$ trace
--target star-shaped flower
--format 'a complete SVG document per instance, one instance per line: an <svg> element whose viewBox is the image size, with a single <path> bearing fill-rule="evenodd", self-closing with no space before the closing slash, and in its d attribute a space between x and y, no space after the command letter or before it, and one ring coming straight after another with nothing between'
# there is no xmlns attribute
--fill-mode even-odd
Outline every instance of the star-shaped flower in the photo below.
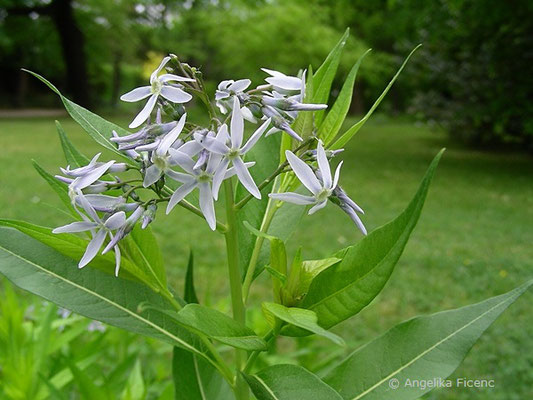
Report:
<svg viewBox="0 0 533 400"><path fill-rule="evenodd" d="M162 61L158 68L150 75L150 86L143 86L135 89L121 96L121 100L128 102L136 102L149 97L148 101L144 107L134 119L128 127L135 128L139 126L148 119L160 95L170 102L177 103L185 103L191 100L192 96L184 91L180 88L172 84L172 82L194 82L194 79L179 76L172 74L165 74L158 76L161 71L171 58L167 56Z"/></svg>
<svg viewBox="0 0 533 400"><path fill-rule="evenodd" d="M215 138L207 136L197 139L206 149L213 153L220 155L222 159L216 173L223 177L230 163L232 164L234 168L239 180L248 191L255 197L261 199L261 194L247 168L242 158L257 142L270 124L270 118L265 121L251 136L243 146L244 124L243 116L239 106L239 101L235 96L229 135L226 124L222 125L216 137ZM219 178L214 181L218 182Z"/></svg>

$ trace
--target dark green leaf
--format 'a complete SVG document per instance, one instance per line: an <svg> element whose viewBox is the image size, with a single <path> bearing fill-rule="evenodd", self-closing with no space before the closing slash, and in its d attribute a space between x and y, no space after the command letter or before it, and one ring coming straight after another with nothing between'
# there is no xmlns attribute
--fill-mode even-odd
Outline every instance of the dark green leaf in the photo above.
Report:
<svg viewBox="0 0 533 400"><path fill-rule="evenodd" d="M328 55L326 59L313 76L313 103L323 104L327 104L329 97L332 83L336 74L342 52L349 34L349 27L343 35L340 40ZM321 124L325 110L315 112L315 122L318 127Z"/></svg>
<svg viewBox="0 0 533 400"><path fill-rule="evenodd" d="M333 106L326 116L323 122L318 129L317 137L323 141L325 148L335 138L341 127L345 119L350 107L354 88L355 80L361 63L364 58L370 51L370 48L359 58L351 70Z"/></svg>
<svg viewBox="0 0 533 400"><path fill-rule="evenodd" d="M303 368L295 365L285 365L282 364L273 366L267 368L254 375L244 375L245 379L258 400L341 400L342 398L336 391L322 381L315 375Z"/></svg>
<svg viewBox="0 0 533 400"><path fill-rule="evenodd" d="M72 205L71 200L68 193L68 189L67 185L59 181L53 176L44 170L37 162L33 160L32 163L35 169L57 194L62 202L68 209L71 215L80 220L79 214L75 210Z"/></svg>
<svg viewBox="0 0 533 400"><path fill-rule="evenodd" d="M314 310L318 316L319 324L327 329L356 314L367 305L377 296L388 280L418 220L433 176L442 154L443 150L434 158L416 194L408 206L396 219L372 232L357 244L349 248L341 262L326 269L316 276L311 283L309 290L300 307Z"/></svg>
<svg viewBox="0 0 533 400"><path fill-rule="evenodd" d="M188 303L199 303L198 297L197 297L194 285L194 257L191 249L189 256L188 264L186 274L185 281L184 296L184 300Z"/></svg>
<svg viewBox="0 0 533 400"><path fill-rule="evenodd" d="M286 307L280 304L265 302L261 305L264 312L272 315L287 323L324 337L343 347L345 344L344 340L340 337L324 329L318 325L317 320L318 319L316 315L313 311L294 307Z"/></svg>
<svg viewBox="0 0 533 400"><path fill-rule="evenodd" d="M174 347L172 369L175 388L175 400L233 400L234 396L230 386L223 378L214 367L199 357L178 347Z"/></svg>
<svg viewBox="0 0 533 400"><path fill-rule="evenodd" d="M339 149L345 146L349 141L360 129L367 121L386 95L404 68L408 61L412 55L421 45L416 46L407 57L397 72L382 93L378 98L364 117L345 132L331 147L333 149Z"/></svg>
<svg viewBox="0 0 533 400"><path fill-rule="evenodd" d="M328 373L324 380L338 391L344 399L356 400L360 399L375 400L397 399L408 400L419 398L433 388L414 387L405 385L407 379L414 380L428 381L447 378L460 364L474 343L502 312L533 284L532 280L525 284L505 294L497 296L476 304L457 309L426 316L415 318L396 326L380 337L357 350ZM391 390L388 383L392 381L398 384L397 389Z"/></svg>

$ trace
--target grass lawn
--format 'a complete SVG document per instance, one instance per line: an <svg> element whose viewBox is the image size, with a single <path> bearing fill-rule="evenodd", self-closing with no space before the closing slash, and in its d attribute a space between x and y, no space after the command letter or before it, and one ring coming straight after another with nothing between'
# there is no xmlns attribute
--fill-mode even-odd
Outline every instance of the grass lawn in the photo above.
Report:
<svg viewBox="0 0 533 400"><path fill-rule="evenodd" d="M390 281L376 300L356 317L334 329L347 340L349 349L360 345L398 323L421 313L430 313L466 305L510 290L533 276L533 163L531 158L520 154L475 151L450 142L445 135L402 120L390 120L379 116L366 125L343 154L344 164L341 184L366 212L363 219L369 231L387 222L401 212L415 192L430 161L442 147L447 147L431 189L419 223ZM21 219L48 226L67 223L68 217L54 209L61 204L47 185L32 168L30 160L35 159L51 173L64 163L52 119L0 119L0 180L1 186L0 203L1 217ZM526 293L488 330L453 376L473 379L494 378L496 387L492 389L441 389L426 396L432 399L533 399L533 323L529 305L533 299L533 293ZM203 221L177 208L169 217L157 220L153 225L164 252L171 281L180 291L189 247L195 249L198 287L202 301L212 304L219 302L218 296L227 290L224 243L220 235L211 232ZM291 253L303 242L305 259L320 258L359 240L361 236L346 215L332 206L306 218L289 243ZM304 365L317 370L327 356L343 352L322 339L304 340L296 344L284 339L279 345L297 351ZM93 154L98 148L75 123L65 118L60 120L73 142L87 154ZM261 278L252 299L258 302L270 294L261 287ZM205 293L211 290L214 294L207 299Z"/></svg>

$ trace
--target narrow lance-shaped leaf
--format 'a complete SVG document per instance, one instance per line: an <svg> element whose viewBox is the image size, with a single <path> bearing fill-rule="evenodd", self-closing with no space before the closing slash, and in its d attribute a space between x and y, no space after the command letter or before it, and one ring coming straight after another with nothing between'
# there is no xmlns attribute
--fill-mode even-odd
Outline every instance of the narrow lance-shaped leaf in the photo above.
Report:
<svg viewBox="0 0 533 400"><path fill-rule="evenodd" d="M180 400L233 400L234 396L230 386L223 378L214 367L199 357L178 347L174 347L173 353L172 372L175 389L175 399Z"/></svg>
<svg viewBox="0 0 533 400"><path fill-rule="evenodd" d="M295 365L287 365L279 364L267 368L254 375L244 375L245 379L250 387L257 400L341 400L342 398L337 392L321 380L315 375L303 368Z"/></svg>
<svg viewBox="0 0 533 400"><path fill-rule="evenodd" d="M343 123L350 108L354 87L356 77L362 61L364 58L372 49L369 49L359 58L351 70L333 106L326 116L323 122L318 129L317 137L321 139L324 143L325 147L334 139L342 126Z"/></svg>
<svg viewBox="0 0 533 400"><path fill-rule="evenodd" d="M306 112L299 112L296 119L293 124L292 128L296 132L305 140L307 138L313 133L314 123L314 112L308 111ZM303 103L313 103L313 70L311 65L310 65L307 72L305 92ZM282 144L280 150L280 161L282 162L286 160L285 150L292 150L292 145L294 141L290 135L282 135Z"/></svg>
<svg viewBox="0 0 533 400"><path fill-rule="evenodd" d="M141 368L141 362L137 359L127 381L126 386L123 391L121 396L121 400L142 400L146 398L146 389L143 378Z"/></svg>
<svg viewBox="0 0 533 400"><path fill-rule="evenodd" d="M199 301L195 290L194 281L194 258L192 249L189 254L188 264L186 274L185 280L184 297L185 302L190 303L199 303Z"/></svg>
<svg viewBox="0 0 533 400"><path fill-rule="evenodd" d="M40 75L31 71L23 69L43 82L60 97L67 111L71 116L95 141L120 157L129 164L133 165L135 164L129 157L118 151L116 145L110 140L113 129L121 136L129 134L129 132L115 124L112 123L76 104L62 95L58 89L50 82Z"/></svg>
<svg viewBox="0 0 533 400"><path fill-rule="evenodd" d="M380 337L357 350L335 367L331 369L325 377L325 381L339 392L344 399L386 400L391 399L409 400L419 398L432 389L429 385L425 388L406 385L406 380L431 381L437 379L445 379L458 367L474 343L502 312L532 285L533 281L529 281L514 290L473 305L428 316L417 317L396 326ZM391 381L398 385L395 390L391 390L389 385Z"/></svg>
<svg viewBox="0 0 533 400"><path fill-rule="evenodd" d="M350 128L338 139L334 143L331 147L333 149L339 149L345 146L353 136L357 133L370 117L375 110L379 105L390 89L406 65L408 61L412 55L422 45L420 44L412 50L403 63L397 72L382 93L378 98L364 117Z"/></svg>
<svg viewBox="0 0 533 400"><path fill-rule="evenodd" d="M55 120L56 126L60 140L67 164L73 168L77 168L89 164L90 160L80 152L76 148L69 139L66 133L59 122L60 121Z"/></svg>
<svg viewBox="0 0 533 400"><path fill-rule="evenodd" d="M328 55L326 59L313 76L313 86L314 90L313 95L313 103L323 104L327 104L329 97L332 83L336 74L338 66L340 62L341 55L349 34L349 29L348 27L340 40ZM315 113L315 122L317 126L320 126L325 112L324 110L320 110Z"/></svg>
<svg viewBox="0 0 533 400"><path fill-rule="evenodd" d="M316 314L312 311L294 307L286 307L280 304L265 302L262 304L263 312L274 316L287 323L324 337L339 345L344 346L345 344L344 340L340 337L324 329L318 325ZM283 334L283 328L281 332Z"/></svg>
<svg viewBox="0 0 533 400"><path fill-rule="evenodd" d="M309 290L300 307L316 311L320 325L327 329L356 314L373 300L380 292L389 278L419 218L430 184L443 151L443 149L434 159L429 167L415 196L406 209L396 219L372 232L358 243L347 250L341 262L326 269L316 276L311 283Z"/></svg>
<svg viewBox="0 0 533 400"><path fill-rule="evenodd" d="M58 305L90 318L94 319L140 334L150 336L174 345L182 347L207 359L206 355L195 346L194 335L177 325L168 317L156 311L149 310L140 314L139 309L142 302L147 302L160 309L171 309L173 304L141 283L124 280L91 268L77 269L77 262L62 255L53 249L13 229L0 228L0 272L16 285L23 289L42 297Z"/></svg>

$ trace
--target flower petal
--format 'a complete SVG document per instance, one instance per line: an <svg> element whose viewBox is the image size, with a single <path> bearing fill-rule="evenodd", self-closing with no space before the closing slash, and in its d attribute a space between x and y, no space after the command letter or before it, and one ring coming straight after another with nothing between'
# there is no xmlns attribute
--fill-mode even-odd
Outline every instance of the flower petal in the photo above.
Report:
<svg viewBox="0 0 533 400"><path fill-rule="evenodd" d="M157 69L153 71L150 77L150 83L152 83L157 77L160 72L164 67L170 60L170 57L167 56L163 58L160 64Z"/></svg>
<svg viewBox="0 0 533 400"><path fill-rule="evenodd" d="M227 158L223 158L216 170L213 177L212 188L213 196L215 200L218 200L218 195L220 188L221 185L224 179L228 178L227 177L226 173L228 169L229 160Z"/></svg>
<svg viewBox="0 0 533 400"><path fill-rule="evenodd" d="M260 138L261 136L268 127L272 119L268 118L252 135L247 142L242 148L241 150L241 154L244 154L250 150Z"/></svg>
<svg viewBox="0 0 533 400"><path fill-rule="evenodd" d="M239 100L235 95L234 99L234 103L232 112L231 127L230 125L231 131L231 144L233 148L240 148L242 143L243 138L244 124L243 117L240 108L240 104Z"/></svg>
<svg viewBox="0 0 533 400"><path fill-rule="evenodd" d="M261 68L261 70L265 72L274 77L282 77L286 76L286 75L280 72L273 70L265 68Z"/></svg>
<svg viewBox="0 0 533 400"><path fill-rule="evenodd" d="M161 156L166 154L168 150L177 139L183 129L187 116L186 112L180 119L175 127L171 131L166 134L159 144L156 152Z"/></svg>
<svg viewBox="0 0 533 400"><path fill-rule="evenodd" d="M175 87L167 86L163 86L161 89L161 95L168 100L175 103L186 103L192 99L192 95L179 88Z"/></svg>
<svg viewBox="0 0 533 400"><path fill-rule="evenodd" d="M150 96L151 94L151 87L149 86L143 86L134 89L120 97L121 100L127 102L136 102L146 98Z"/></svg>
<svg viewBox="0 0 533 400"><path fill-rule="evenodd" d="M300 159L290 151L288 149L285 153L288 161L296 175L299 179L312 193L316 195L321 191L322 187L316 176L311 168L305 162Z"/></svg>
<svg viewBox="0 0 533 400"><path fill-rule="evenodd" d="M195 179L191 179L182 185L174 192L169 201L167 206L166 213L169 214L172 209L173 209L175 205L181 201L198 186L198 184Z"/></svg>
<svg viewBox="0 0 533 400"><path fill-rule="evenodd" d="M152 165L146 169L143 184L144 187L148 187L150 186L159 180L162 174L162 171L154 164Z"/></svg>
<svg viewBox="0 0 533 400"><path fill-rule="evenodd" d="M227 179L236 175L236 171L234 167L230 167L232 168L228 168L225 174L224 179ZM247 169L250 168L256 164L255 162L245 162L244 164Z"/></svg>
<svg viewBox="0 0 533 400"><path fill-rule="evenodd" d="M228 154L230 150L223 141L213 137L205 136L206 137L196 134L195 137L196 141L202 145L203 147L211 152L219 154L224 155Z"/></svg>
<svg viewBox="0 0 533 400"><path fill-rule="evenodd" d="M124 225L126 221L126 217L125 212L121 211L112 215L105 221L104 225L107 229L111 230L115 230L118 229Z"/></svg>
<svg viewBox="0 0 533 400"><path fill-rule="evenodd" d="M324 149L321 141L319 141L317 147L317 159L318 165L322 178L323 183L325 188L332 189L332 181L331 172L328 160Z"/></svg>
<svg viewBox="0 0 533 400"><path fill-rule="evenodd" d="M243 91L249 87L251 83L251 79L240 79L230 84L227 88L227 90L232 91L237 93Z"/></svg>
<svg viewBox="0 0 533 400"><path fill-rule="evenodd" d="M95 228L99 226L98 224L93 222L82 221L80 222L74 222L54 229L53 228L52 233L58 234L56 233L74 233L87 231Z"/></svg>
<svg viewBox="0 0 533 400"><path fill-rule="evenodd" d="M164 83L173 81L188 82L195 82L195 79L192 78L188 78L172 74L164 74L159 77L159 82Z"/></svg>
<svg viewBox="0 0 533 400"><path fill-rule="evenodd" d="M89 243L83 256L78 265L79 268L82 268L90 262L97 254L103 243L105 239L107 234L104 229L100 229Z"/></svg>
<svg viewBox="0 0 533 400"><path fill-rule="evenodd" d="M85 175L78 178L71 184L77 189L83 189L97 181L101 176L105 174L110 167L114 164L114 161L110 161L100 166L95 168L90 172Z"/></svg>
<svg viewBox="0 0 533 400"><path fill-rule="evenodd" d="M316 203L315 198L311 196L307 196L292 192L288 192L284 193L273 193L269 194L269 197L280 201L289 202L294 204L303 205L308 205Z"/></svg>
<svg viewBox="0 0 533 400"><path fill-rule="evenodd" d="M258 199L261 199L261 194L258 188L250 174L244 163L240 157L233 158L233 165L239 180L242 184L252 195Z"/></svg>
<svg viewBox="0 0 533 400"><path fill-rule="evenodd" d="M189 182L192 178L191 175L179 172L174 171L174 170L169 169L164 173L172 179L178 182L183 183Z"/></svg>
<svg viewBox="0 0 533 400"><path fill-rule="evenodd" d="M211 189L209 183L205 182L201 182L199 185L200 194L199 198L200 208L209 226L212 230L216 230L216 219L214 205L213 194Z"/></svg>
<svg viewBox="0 0 533 400"><path fill-rule="evenodd" d="M343 161L341 161L338 165L335 172L333 183L331 189L333 189L337 187L340 175L340 171L343 164Z"/></svg>
<svg viewBox="0 0 533 400"><path fill-rule="evenodd" d="M138 127L148 119L156 103L158 96L159 95L153 94L148 100L146 104L143 108L130 124L128 128L136 128Z"/></svg>
<svg viewBox="0 0 533 400"><path fill-rule="evenodd" d="M178 150L170 148L169 151L170 156L170 160L173 165L177 165L190 174L195 175L194 169L195 161L188 155Z"/></svg>
<svg viewBox="0 0 533 400"><path fill-rule="evenodd" d="M285 90L294 91L300 91L302 83L300 78L288 76L284 76L282 77L270 77L265 79L268 83L272 85Z"/></svg>
<svg viewBox="0 0 533 400"><path fill-rule="evenodd" d="M327 200L323 200L323 201L319 203L314 206L309 210L308 215L314 214L317 211L325 207L327 203Z"/></svg>
<svg viewBox="0 0 533 400"><path fill-rule="evenodd" d="M101 220L95 210L82 193L80 189L77 189L77 193L76 198L79 203L87 214L93 221L97 223L101 223Z"/></svg>
<svg viewBox="0 0 533 400"><path fill-rule="evenodd" d="M365 227L360 218L354 210L350 208L343 208L343 209L357 226L364 235L367 235L367 231Z"/></svg>
<svg viewBox="0 0 533 400"><path fill-rule="evenodd" d="M121 259L121 254L119 246L115 246L114 248L115 256L115 263L116 261L115 270L115 276L118 277L120 267Z"/></svg>

